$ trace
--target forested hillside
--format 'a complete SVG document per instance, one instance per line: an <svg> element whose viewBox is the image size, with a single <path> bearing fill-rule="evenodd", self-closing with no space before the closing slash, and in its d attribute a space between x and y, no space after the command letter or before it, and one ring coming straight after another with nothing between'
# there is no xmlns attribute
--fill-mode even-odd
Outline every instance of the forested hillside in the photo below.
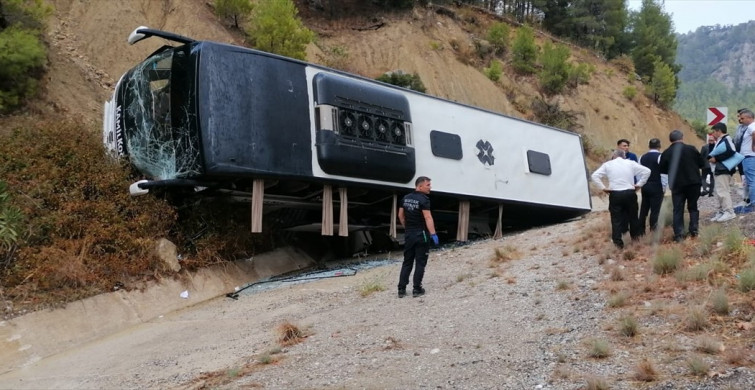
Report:
<svg viewBox="0 0 755 390"><path fill-rule="evenodd" d="M691 33L680 35L677 57L682 69L678 75L681 82L678 92L675 108L682 116L690 120L704 121L706 107L729 107L730 124L735 125L731 113L742 107L752 107L755 102L755 62L752 55L755 50L755 20L734 26L709 26L701 27Z"/></svg>

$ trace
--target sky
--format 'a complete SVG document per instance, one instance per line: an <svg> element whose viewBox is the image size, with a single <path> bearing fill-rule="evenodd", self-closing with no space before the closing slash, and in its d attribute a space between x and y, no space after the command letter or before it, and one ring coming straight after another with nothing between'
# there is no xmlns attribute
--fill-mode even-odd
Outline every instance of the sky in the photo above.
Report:
<svg viewBox="0 0 755 390"><path fill-rule="evenodd" d="M671 15L677 33L684 34L694 30L701 26L712 26L717 24L724 25L737 25L751 20L755 20L755 0L665 0L664 12ZM628 0L628 5L631 10L640 10L642 0Z"/></svg>

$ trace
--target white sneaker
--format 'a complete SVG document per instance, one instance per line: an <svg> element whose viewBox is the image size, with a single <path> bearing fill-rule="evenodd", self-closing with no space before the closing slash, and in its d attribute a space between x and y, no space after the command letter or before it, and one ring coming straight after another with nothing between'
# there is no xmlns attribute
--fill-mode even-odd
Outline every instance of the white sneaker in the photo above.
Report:
<svg viewBox="0 0 755 390"><path fill-rule="evenodd" d="M721 211L717 211L713 217L708 220L711 222L717 222L719 218L721 218L724 213L724 212Z"/></svg>
<svg viewBox="0 0 755 390"><path fill-rule="evenodd" d="M716 220L715 222L725 222L736 218L736 216L734 213L728 212L724 212L721 217Z"/></svg>

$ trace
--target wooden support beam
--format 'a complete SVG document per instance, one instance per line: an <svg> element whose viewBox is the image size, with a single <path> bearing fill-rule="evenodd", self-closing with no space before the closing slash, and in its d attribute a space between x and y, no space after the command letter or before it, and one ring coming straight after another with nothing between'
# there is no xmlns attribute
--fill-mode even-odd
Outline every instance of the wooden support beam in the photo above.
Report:
<svg viewBox="0 0 755 390"><path fill-rule="evenodd" d="M393 194L392 206L391 215L390 229L389 233L391 237L395 239L397 236L397 195Z"/></svg>
<svg viewBox="0 0 755 390"><path fill-rule="evenodd" d="M251 233L262 233L263 204L264 192L265 186L264 179L254 179L253 183L251 217Z"/></svg>
<svg viewBox="0 0 755 390"><path fill-rule="evenodd" d="M502 238L502 221L503 205L499 203L498 210L498 217L496 225L496 227L493 238L498 239Z"/></svg>
<svg viewBox="0 0 755 390"><path fill-rule="evenodd" d="M469 201L465 200L461 200L459 204L457 235L457 241L466 242L468 239L469 219L470 205Z"/></svg>
<svg viewBox="0 0 755 390"><path fill-rule="evenodd" d="M324 185L322 197L322 220L321 235L333 236L333 206L332 202L333 198L332 193L332 187L329 185Z"/></svg>
<svg viewBox="0 0 755 390"><path fill-rule="evenodd" d="M346 237L348 236L348 199L347 188L339 188L340 211L339 226L339 236Z"/></svg>

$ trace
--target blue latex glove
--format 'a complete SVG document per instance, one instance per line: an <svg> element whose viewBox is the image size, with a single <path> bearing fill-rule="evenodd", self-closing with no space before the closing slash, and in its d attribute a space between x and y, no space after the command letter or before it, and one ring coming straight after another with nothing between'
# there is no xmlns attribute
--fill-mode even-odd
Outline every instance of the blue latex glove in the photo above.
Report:
<svg viewBox="0 0 755 390"><path fill-rule="evenodd" d="M433 242L435 246L439 245L439 240L437 234L432 234L431 237Z"/></svg>

